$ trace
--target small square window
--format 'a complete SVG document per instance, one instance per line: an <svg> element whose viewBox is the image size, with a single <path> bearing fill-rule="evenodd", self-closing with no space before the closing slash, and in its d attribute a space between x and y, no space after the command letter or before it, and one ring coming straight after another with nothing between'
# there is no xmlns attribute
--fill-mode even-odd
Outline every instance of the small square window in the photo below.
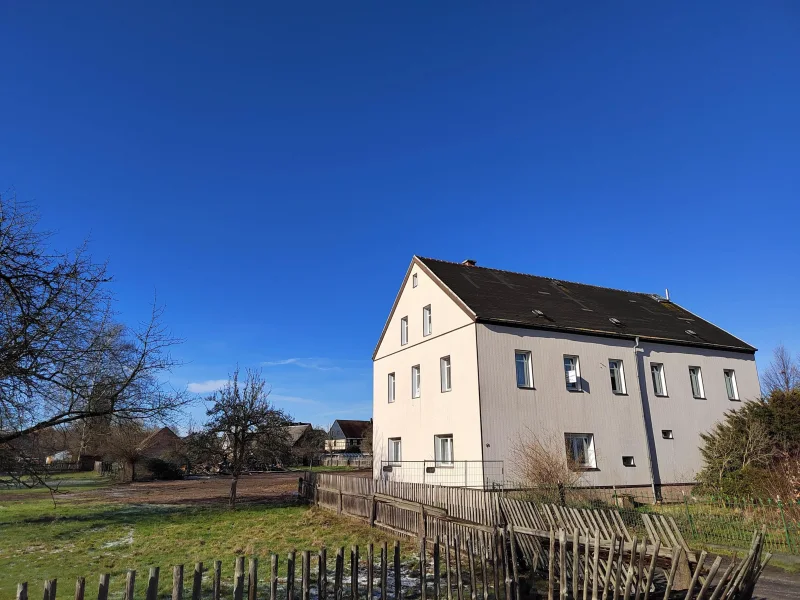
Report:
<svg viewBox="0 0 800 600"><path fill-rule="evenodd" d="M623 364L622 360L611 359L613 360L609 360L609 369L611 384L611 388L613 393L621 395L626 395L626 387Z"/></svg>
<svg viewBox="0 0 800 600"><path fill-rule="evenodd" d="M515 362L517 387L522 388L532 388L533 384L531 358L531 352L517 350L515 353Z"/></svg>
<svg viewBox="0 0 800 600"><path fill-rule="evenodd" d="M734 401L739 400L738 389L736 382L735 372L732 370L724 370L724 378L728 399Z"/></svg>
<svg viewBox="0 0 800 600"><path fill-rule="evenodd" d="M412 277L412 287L415 288L418 286L418 278L417 274L413 274Z"/></svg>
<svg viewBox="0 0 800 600"><path fill-rule="evenodd" d="M452 466L454 461L453 442L453 438L452 434L447 434L445 435L436 435L434 439L435 445L435 452L436 466Z"/></svg>
<svg viewBox="0 0 800 600"><path fill-rule="evenodd" d="M395 373L390 373L388 376L388 402L391 403L395 402L395 394L396 390L395 379Z"/></svg>
<svg viewBox="0 0 800 600"><path fill-rule="evenodd" d="M591 469L596 468L596 461L594 445L593 434L589 433L565 433L565 442L568 462L571 469Z"/></svg>
<svg viewBox="0 0 800 600"><path fill-rule="evenodd" d="M703 399L705 398L701 367L689 367L690 383L693 397L697 399Z"/></svg>
<svg viewBox="0 0 800 600"><path fill-rule="evenodd" d="M672 430L662 430L662 438L665 439L674 439L673 432Z"/></svg>
<svg viewBox="0 0 800 600"><path fill-rule="evenodd" d="M626 467L635 467L635 463L634 458L633 456L623 456L622 459L623 465Z"/></svg>
<svg viewBox="0 0 800 600"><path fill-rule="evenodd" d="M423 308L423 336L431 335L432 331L432 320L431 307L432 306L428 305Z"/></svg>
<svg viewBox="0 0 800 600"><path fill-rule="evenodd" d="M402 318L400 323L401 333L401 345L406 345L408 342L408 316Z"/></svg>
<svg viewBox="0 0 800 600"><path fill-rule="evenodd" d="M565 375L566 389L570 391L582 391L581 382L579 360L579 356L564 355L564 371Z"/></svg>

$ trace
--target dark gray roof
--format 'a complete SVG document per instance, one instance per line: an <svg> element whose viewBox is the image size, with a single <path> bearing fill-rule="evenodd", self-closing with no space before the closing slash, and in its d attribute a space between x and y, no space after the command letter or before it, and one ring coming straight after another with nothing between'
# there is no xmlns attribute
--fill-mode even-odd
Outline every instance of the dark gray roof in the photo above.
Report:
<svg viewBox="0 0 800 600"><path fill-rule="evenodd" d="M724 348L738 351L755 352L755 348L736 337L670 301L652 294L626 291L558 280L525 274L418 257L421 262L482 322L541 329L548 329L617 337L634 338L693 346Z"/></svg>
<svg viewBox="0 0 800 600"><path fill-rule="evenodd" d="M364 437L364 433L371 423L369 420L347 420L339 419L334 422L334 427L337 423L345 438L360 439Z"/></svg>

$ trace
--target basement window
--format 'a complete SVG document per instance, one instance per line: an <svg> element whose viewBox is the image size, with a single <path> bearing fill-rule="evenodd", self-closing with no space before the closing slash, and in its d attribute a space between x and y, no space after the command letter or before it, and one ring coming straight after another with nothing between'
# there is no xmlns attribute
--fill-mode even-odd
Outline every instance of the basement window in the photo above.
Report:
<svg viewBox="0 0 800 600"><path fill-rule="evenodd" d="M626 467L635 467L635 463L634 458L633 456L623 456L622 459L623 465Z"/></svg>
<svg viewBox="0 0 800 600"><path fill-rule="evenodd" d="M662 430L662 438L665 439L674 439L673 432L672 430Z"/></svg>

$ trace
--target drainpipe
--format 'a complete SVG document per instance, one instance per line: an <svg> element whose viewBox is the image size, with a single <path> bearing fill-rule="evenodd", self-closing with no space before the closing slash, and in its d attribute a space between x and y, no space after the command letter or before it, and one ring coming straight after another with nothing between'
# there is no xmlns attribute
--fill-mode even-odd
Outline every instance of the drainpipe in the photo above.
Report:
<svg viewBox="0 0 800 600"><path fill-rule="evenodd" d="M648 431L644 405L645 399L643 383L641 374L643 367L640 370L639 349L640 338L636 336L633 350L639 390L641 414L647 452L648 465L651 483L651 489L654 501L658 500L655 483L653 464L650 441Z"/></svg>

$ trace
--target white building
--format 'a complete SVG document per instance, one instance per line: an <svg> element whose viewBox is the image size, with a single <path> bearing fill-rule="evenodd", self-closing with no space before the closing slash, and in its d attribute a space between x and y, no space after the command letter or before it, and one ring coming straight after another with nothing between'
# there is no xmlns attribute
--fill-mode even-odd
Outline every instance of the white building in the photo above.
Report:
<svg viewBox="0 0 800 600"><path fill-rule="evenodd" d="M661 490L661 486L691 483L701 464L699 434L709 429L723 414L760 394L753 347L666 298L479 267L472 261L457 263L413 257L374 353L374 475L394 480L477 486L518 481L513 458L514 446L527 439L556 440L566 457L581 465L586 485Z"/></svg>

